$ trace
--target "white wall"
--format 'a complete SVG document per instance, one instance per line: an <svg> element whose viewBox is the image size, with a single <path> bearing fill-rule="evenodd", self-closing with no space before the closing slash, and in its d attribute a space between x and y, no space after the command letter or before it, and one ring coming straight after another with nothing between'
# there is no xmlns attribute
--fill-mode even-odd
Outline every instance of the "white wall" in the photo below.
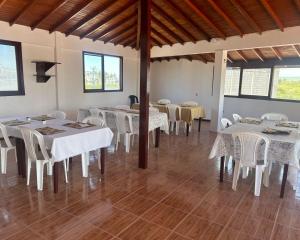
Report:
<svg viewBox="0 0 300 240"><path fill-rule="evenodd" d="M181 61L172 60L169 62L165 61L159 62L155 62L151 64L151 85L150 100L155 101L161 98L167 98L171 100L175 103L180 103L186 100L195 100L205 107L207 119L210 119L211 106L212 98L211 93L212 79L213 63L205 64L199 61L195 61L179 60ZM232 119L232 113L237 113L243 116L260 117L263 113L270 112L278 112L286 114L290 120L300 121L300 103L248 99L235 98L225 97L224 102L224 116L228 118ZM199 97L194 95L199 92Z"/></svg>
<svg viewBox="0 0 300 240"><path fill-rule="evenodd" d="M93 105L112 105L128 103L128 95L132 94L136 94L138 75L138 56L136 51L128 47L116 46L98 41L94 42L88 39L80 40L78 37L72 36L66 38L63 34L57 32L50 35L47 31L37 29L33 31L28 27L17 25L9 27L8 23L0 22L0 39L22 42L23 65L25 92L25 96L16 96L0 97L0 116L19 115L23 114L44 113L54 110L57 105L71 116L74 116L78 108ZM123 92L107 93L83 93L82 50L123 56ZM35 65L30 62L34 60L57 61L63 63L57 67L57 80L54 76L46 83L37 83L33 74L35 74ZM47 73L52 74L56 74L55 67Z"/></svg>
<svg viewBox="0 0 300 240"><path fill-rule="evenodd" d="M157 62L151 63L150 72L150 101L156 101L161 98L166 98L175 103L180 103L191 100L201 103L204 107L206 111L206 117L210 119L210 113L212 93L213 63L205 64L199 61L190 61L183 59L178 61L176 60Z"/></svg>

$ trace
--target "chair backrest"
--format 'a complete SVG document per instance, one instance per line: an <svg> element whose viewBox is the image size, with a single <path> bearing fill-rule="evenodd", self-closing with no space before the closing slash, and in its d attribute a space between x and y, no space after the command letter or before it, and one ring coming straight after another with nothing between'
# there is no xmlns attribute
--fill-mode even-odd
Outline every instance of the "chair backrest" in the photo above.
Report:
<svg viewBox="0 0 300 240"><path fill-rule="evenodd" d="M238 114L235 113L231 116L233 116L234 122L238 122L243 118Z"/></svg>
<svg viewBox="0 0 300 240"><path fill-rule="evenodd" d="M66 119L66 113L62 111L55 111L46 115L50 116L48 117L52 117L57 119L64 120Z"/></svg>
<svg viewBox="0 0 300 240"><path fill-rule="evenodd" d="M173 122L178 120L177 117L177 111L179 114L179 120L181 117L181 107L179 105L173 104L168 104L167 107L169 115L169 120Z"/></svg>
<svg viewBox="0 0 300 240"><path fill-rule="evenodd" d="M81 122L86 123L92 124L98 126L102 128L105 127L105 123L103 119L99 117L94 117L91 116L87 117Z"/></svg>
<svg viewBox="0 0 300 240"><path fill-rule="evenodd" d="M198 106L198 103L194 101L186 101L181 104L184 106L190 106L191 107Z"/></svg>
<svg viewBox="0 0 300 240"><path fill-rule="evenodd" d="M109 111L103 111L104 115L105 122L106 126L110 128L111 129L118 129L117 118L117 112Z"/></svg>
<svg viewBox="0 0 300 240"><path fill-rule="evenodd" d="M5 125L1 123L0 124L0 130L5 142L6 146L7 147L11 147L13 146L11 142L7 133L7 130Z"/></svg>
<svg viewBox="0 0 300 240"><path fill-rule="evenodd" d="M159 111L159 109L155 107L149 107L149 113L152 113L150 112L154 113L158 113Z"/></svg>
<svg viewBox="0 0 300 240"><path fill-rule="evenodd" d="M266 165L267 163L267 154L270 143L270 141L269 137L263 134L250 132L240 132L232 135L234 141L235 157L236 159L240 159L241 162L243 166L247 166L252 167L258 164L262 165ZM238 151L239 153L239 157L237 157ZM258 161L262 161L263 162L258 162Z"/></svg>
<svg viewBox="0 0 300 240"><path fill-rule="evenodd" d="M135 123L139 121L137 121L139 117L135 115L130 114L126 114L125 117L125 125L127 132L135 134L138 134L139 132L139 130L136 125L134 129L134 120L135 122Z"/></svg>
<svg viewBox="0 0 300 240"><path fill-rule="evenodd" d="M171 101L168 99L162 99L158 100L158 103L161 104L166 104L164 105L168 104L171 104Z"/></svg>
<svg viewBox="0 0 300 240"><path fill-rule="evenodd" d="M130 106L128 105L118 105L114 107L117 109L126 110L130 110Z"/></svg>
<svg viewBox="0 0 300 240"><path fill-rule="evenodd" d="M130 106L132 106L134 104L139 102L138 97L134 95L130 95L129 97L130 101Z"/></svg>
<svg viewBox="0 0 300 240"><path fill-rule="evenodd" d="M46 147L43 135L37 131L33 129L23 126L18 127L20 128L25 145L27 153L28 156L31 161L42 160L50 160L50 158L46 149ZM35 144L35 139L36 139L39 145L44 159L37 159Z"/></svg>
<svg viewBox="0 0 300 240"><path fill-rule="evenodd" d="M223 129L230 127L232 124L232 123L229 119L225 118L222 118L221 121L221 125Z"/></svg>
<svg viewBox="0 0 300 240"><path fill-rule="evenodd" d="M288 117L286 115L279 113L266 113L262 115L261 118L262 119L274 121L288 121Z"/></svg>

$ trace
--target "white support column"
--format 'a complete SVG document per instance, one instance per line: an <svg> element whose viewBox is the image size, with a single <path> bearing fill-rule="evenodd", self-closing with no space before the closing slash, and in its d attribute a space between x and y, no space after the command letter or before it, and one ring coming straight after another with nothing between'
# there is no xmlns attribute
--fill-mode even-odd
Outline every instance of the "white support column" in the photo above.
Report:
<svg viewBox="0 0 300 240"><path fill-rule="evenodd" d="M213 95L211 109L211 131L218 131L220 128L220 121L223 115L224 95L225 76L226 70L227 55L227 51L225 50L217 50L215 53L214 75L213 88Z"/></svg>

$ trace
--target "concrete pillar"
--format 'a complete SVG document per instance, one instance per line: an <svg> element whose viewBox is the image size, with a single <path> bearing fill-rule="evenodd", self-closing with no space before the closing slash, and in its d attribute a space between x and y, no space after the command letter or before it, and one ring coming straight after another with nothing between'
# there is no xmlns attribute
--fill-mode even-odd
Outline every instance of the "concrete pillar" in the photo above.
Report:
<svg viewBox="0 0 300 240"><path fill-rule="evenodd" d="M223 115L224 97L225 74L226 72L227 54L227 50L217 50L215 53L214 75L213 88L213 93L211 109L211 131L216 131L220 130L220 121Z"/></svg>

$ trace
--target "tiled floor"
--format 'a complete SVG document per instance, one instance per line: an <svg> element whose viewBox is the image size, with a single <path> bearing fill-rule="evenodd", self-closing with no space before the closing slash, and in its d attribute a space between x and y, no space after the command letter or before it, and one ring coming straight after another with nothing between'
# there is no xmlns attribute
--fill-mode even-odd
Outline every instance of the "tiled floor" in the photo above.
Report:
<svg viewBox="0 0 300 240"><path fill-rule="evenodd" d="M284 200L279 199L280 180L282 172L280 166L275 166L271 179L270 188L263 187L260 198L253 196L253 172L247 180L240 179L238 183L238 189L235 193L231 189L232 170L230 165L226 170L225 181L222 185L218 182L219 162L207 158L216 134L208 132L209 124L204 122L200 135L195 129L188 138L181 131L181 136L172 136L161 135L161 149L151 147L149 166L147 170L137 169L137 143L130 154L125 154L123 147L115 154L108 154L105 176L101 176L97 168L97 163L92 159L88 179L81 178L81 164L79 158L74 158L69 177L70 183L66 185L62 173L60 179L59 194L53 194L51 177L45 176L44 192L36 192L35 175L33 168L31 187L26 187L25 180L16 175L16 163L10 159L8 173L0 177L0 239L22 240L49 239L99 239L104 240L109 239L140 240L155 239L162 240L223 239L221 240L270 239L296 240L300 238L300 200L288 184Z"/></svg>

